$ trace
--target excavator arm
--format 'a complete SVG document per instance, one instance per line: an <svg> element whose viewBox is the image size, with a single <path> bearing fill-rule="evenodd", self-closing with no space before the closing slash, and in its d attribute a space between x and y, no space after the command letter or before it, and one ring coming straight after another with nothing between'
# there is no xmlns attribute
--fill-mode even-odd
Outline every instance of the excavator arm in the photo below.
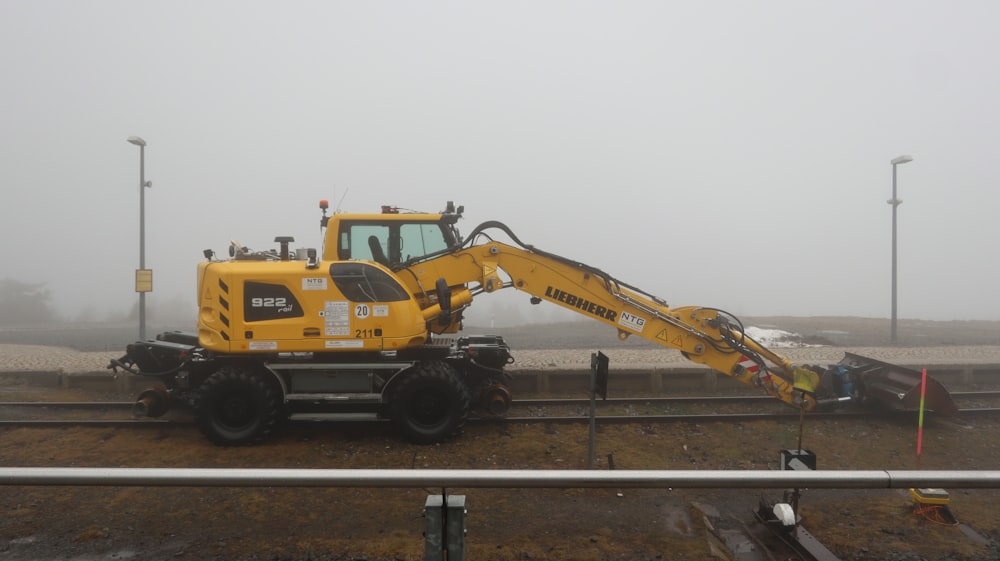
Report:
<svg viewBox="0 0 1000 561"><path fill-rule="evenodd" d="M399 264L393 268L423 304L444 310L430 326L434 332L448 331L447 314L460 318L460 309L441 301L450 299L449 292L463 295L455 301L465 304L477 295L512 288L530 294L533 302L548 301L616 328L620 340L636 335L662 346L679 350L689 360L706 365L745 384L761 388L770 395L790 405L807 410L816 406L815 392L820 376L814 371L794 365L790 360L750 337L737 318L719 309L695 306L672 308L663 300L621 281L594 267L524 244L501 222L487 222L477 227L464 242L450 248ZM487 233L499 229L516 245L496 241Z"/></svg>

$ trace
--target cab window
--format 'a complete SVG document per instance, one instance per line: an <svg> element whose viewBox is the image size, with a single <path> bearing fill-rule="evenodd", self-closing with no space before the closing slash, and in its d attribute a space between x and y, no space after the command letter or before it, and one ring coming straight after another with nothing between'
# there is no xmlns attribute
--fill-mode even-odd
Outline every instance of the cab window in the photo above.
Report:
<svg viewBox="0 0 1000 561"><path fill-rule="evenodd" d="M349 259L375 261L373 252L372 239L376 240L384 253L387 253L389 234L389 226L374 224L352 224L340 232L339 257L345 260Z"/></svg>
<svg viewBox="0 0 1000 561"><path fill-rule="evenodd" d="M424 256L448 248L448 240L445 231L438 222L415 222L355 223L342 223L339 240L338 256L342 261L347 259L374 261L388 266Z"/></svg>
<svg viewBox="0 0 1000 561"><path fill-rule="evenodd" d="M400 237L401 241L400 248L400 261L404 261L446 249L448 246L439 223L409 223L400 225Z"/></svg>

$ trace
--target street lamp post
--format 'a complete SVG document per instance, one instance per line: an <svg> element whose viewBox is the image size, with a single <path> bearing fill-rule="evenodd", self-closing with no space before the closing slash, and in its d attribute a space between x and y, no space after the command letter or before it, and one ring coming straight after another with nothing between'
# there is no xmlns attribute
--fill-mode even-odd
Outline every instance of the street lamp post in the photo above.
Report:
<svg viewBox="0 0 1000 561"><path fill-rule="evenodd" d="M891 285L891 328L890 341L894 346L897 342L897 208L903 201L897 198L897 166L910 162L914 159L908 155L903 155L891 160L892 170L892 198L886 202L892 206L892 230Z"/></svg>
<svg viewBox="0 0 1000 561"><path fill-rule="evenodd" d="M146 317L145 296L146 292L151 291L151 272L147 273L145 267L144 196L145 188L151 187L151 182L146 182L144 174L144 151L146 143L143 139L137 136L129 136L127 142L140 147L140 181L139 185L140 201L139 224L139 269L136 274L136 289L139 293L139 341L146 341ZM148 276L148 287L146 282L140 283L140 276L145 282Z"/></svg>

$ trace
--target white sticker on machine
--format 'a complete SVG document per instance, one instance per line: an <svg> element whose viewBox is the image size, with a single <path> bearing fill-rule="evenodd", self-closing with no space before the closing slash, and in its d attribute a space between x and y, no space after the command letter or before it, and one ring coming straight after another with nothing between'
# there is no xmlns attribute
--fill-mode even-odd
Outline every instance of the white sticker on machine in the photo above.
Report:
<svg viewBox="0 0 1000 561"><path fill-rule="evenodd" d="M350 334L350 315L351 307L349 302L345 301L326 301L324 308L325 336L329 337L346 336Z"/></svg>
<svg viewBox="0 0 1000 561"><path fill-rule="evenodd" d="M619 317L619 324L640 333L644 330L646 320L643 318L623 311Z"/></svg>
<svg viewBox="0 0 1000 561"><path fill-rule="evenodd" d="M262 351L274 351L278 349L278 343L275 341L249 341L249 350Z"/></svg>
<svg viewBox="0 0 1000 561"><path fill-rule="evenodd" d="M326 277L320 277L316 278L302 278L302 291L317 290L327 290L327 281Z"/></svg>
<svg viewBox="0 0 1000 561"><path fill-rule="evenodd" d="M325 341L325 348L360 348L364 346L364 341L359 339L351 339L347 340L331 340Z"/></svg>
<svg viewBox="0 0 1000 561"><path fill-rule="evenodd" d="M388 317L389 313L389 306L384 304L380 305L372 305L373 311L373 317Z"/></svg>

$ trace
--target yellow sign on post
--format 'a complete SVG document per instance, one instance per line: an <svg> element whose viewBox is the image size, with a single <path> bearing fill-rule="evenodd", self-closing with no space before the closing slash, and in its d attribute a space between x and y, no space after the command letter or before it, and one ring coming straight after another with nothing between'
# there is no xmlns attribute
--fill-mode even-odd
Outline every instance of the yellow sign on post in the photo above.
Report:
<svg viewBox="0 0 1000 561"><path fill-rule="evenodd" d="M150 269L137 269L135 272L135 291L140 293L151 292L153 291L153 271Z"/></svg>

